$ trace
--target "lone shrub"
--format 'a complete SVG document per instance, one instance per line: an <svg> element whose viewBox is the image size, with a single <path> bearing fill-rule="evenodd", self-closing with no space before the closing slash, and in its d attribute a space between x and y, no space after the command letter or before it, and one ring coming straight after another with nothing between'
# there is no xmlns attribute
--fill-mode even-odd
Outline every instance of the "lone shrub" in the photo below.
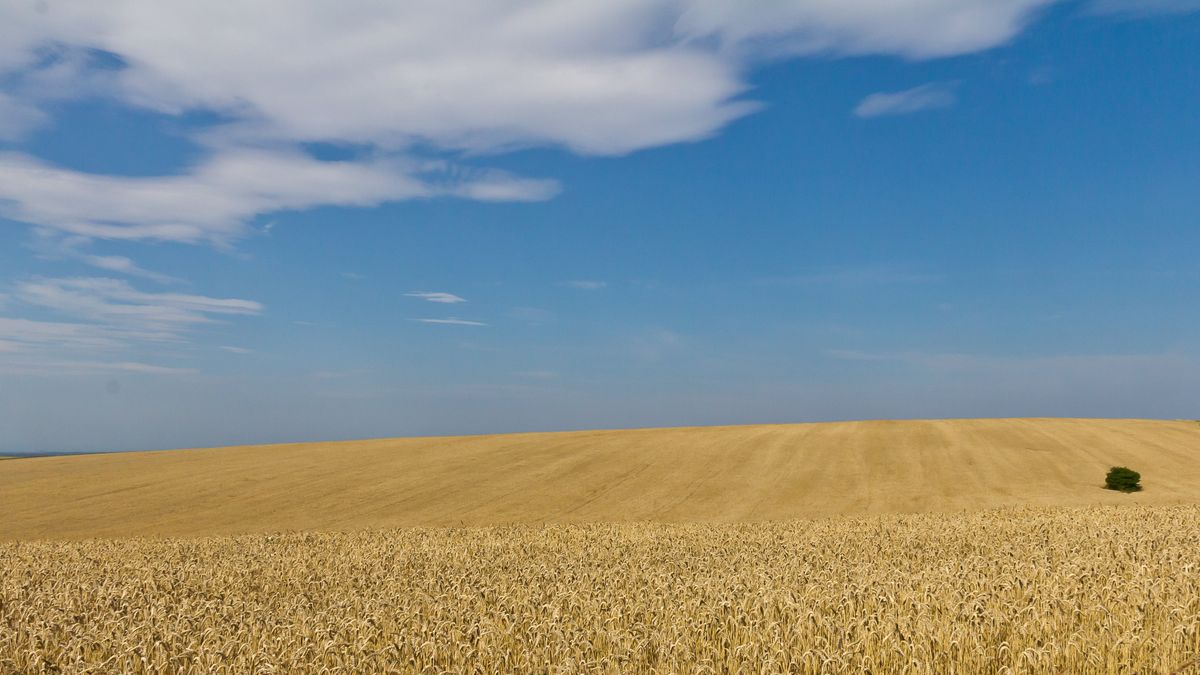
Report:
<svg viewBox="0 0 1200 675"><path fill-rule="evenodd" d="M1134 492L1139 491L1143 488L1139 483L1141 474L1126 467L1112 467L1106 476L1105 485L1106 489L1122 491L1123 492Z"/></svg>

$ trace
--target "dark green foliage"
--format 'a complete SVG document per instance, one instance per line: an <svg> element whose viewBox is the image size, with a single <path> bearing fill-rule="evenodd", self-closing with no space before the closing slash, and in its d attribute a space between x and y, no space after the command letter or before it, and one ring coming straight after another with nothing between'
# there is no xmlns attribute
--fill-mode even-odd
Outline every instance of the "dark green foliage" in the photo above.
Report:
<svg viewBox="0 0 1200 675"><path fill-rule="evenodd" d="M1106 489L1122 491L1123 492L1134 492L1139 491L1143 488L1139 483L1141 474L1126 467L1112 467L1106 476L1105 485Z"/></svg>

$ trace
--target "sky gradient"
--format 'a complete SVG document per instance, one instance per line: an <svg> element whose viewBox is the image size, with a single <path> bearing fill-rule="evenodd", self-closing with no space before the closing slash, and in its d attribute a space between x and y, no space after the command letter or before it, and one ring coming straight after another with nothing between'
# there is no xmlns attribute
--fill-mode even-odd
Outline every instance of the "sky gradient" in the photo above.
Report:
<svg viewBox="0 0 1200 675"><path fill-rule="evenodd" d="M880 418L1038 416L1200 418L1200 2L949 0L738 3L666 0L450 3L204 3L117 1L101 13L90 3L15 1L0 16L0 452L94 451L412 435Z"/></svg>

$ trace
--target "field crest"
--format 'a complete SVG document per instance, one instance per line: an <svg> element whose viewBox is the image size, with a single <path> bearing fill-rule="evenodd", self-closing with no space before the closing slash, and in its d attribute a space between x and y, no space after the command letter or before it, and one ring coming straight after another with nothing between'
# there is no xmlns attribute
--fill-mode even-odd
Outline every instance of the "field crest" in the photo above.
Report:
<svg viewBox="0 0 1200 675"><path fill-rule="evenodd" d="M1193 503L1200 499L1200 425L1185 421L1045 419L890 421L602 431L359 441L38 458L0 464L0 539L115 537L149 535L202 535L304 530L348 530L417 526L481 526L510 524L622 522L760 522L843 515L972 510L997 507ZM1125 464L1141 472L1147 489L1133 496L1100 490L1106 469Z"/></svg>

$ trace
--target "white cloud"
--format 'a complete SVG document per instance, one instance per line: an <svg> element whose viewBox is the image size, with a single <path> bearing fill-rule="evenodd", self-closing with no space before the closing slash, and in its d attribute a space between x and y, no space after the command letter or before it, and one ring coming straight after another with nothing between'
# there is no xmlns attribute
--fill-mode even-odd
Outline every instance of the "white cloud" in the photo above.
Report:
<svg viewBox="0 0 1200 675"><path fill-rule="evenodd" d="M0 140L10 140L18 138L47 122L47 116L34 105L19 100L0 92Z"/></svg>
<svg viewBox="0 0 1200 675"><path fill-rule="evenodd" d="M39 235L34 240L32 247L40 257L51 259L67 259L76 260L93 267L103 270L151 280L161 283L179 283L177 278L145 269L126 256L112 255L100 255L89 252L87 248L92 242L86 237L68 235L46 228L35 230Z"/></svg>
<svg viewBox="0 0 1200 675"><path fill-rule="evenodd" d="M220 346L219 349L231 353L240 355L244 355L253 353L253 350L246 348L234 346Z"/></svg>
<svg viewBox="0 0 1200 675"><path fill-rule="evenodd" d="M40 321L21 318L0 317L0 340L5 341L7 352L28 352L48 347L61 348L73 351L105 351L118 349L132 342L159 341L170 339L171 335L160 332L149 332L82 323Z"/></svg>
<svg viewBox="0 0 1200 675"><path fill-rule="evenodd" d="M419 139L442 147L486 150L525 144L561 145L581 152L609 154L708 135L748 108L729 100L743 88L733 65L705 50L680 46L678 39L662 36L678 12L673 1L594 0L567 4L515 1L381 3L364 0L340 3L278 1L203 3L125 0L99 7L85 2L67 6L33 26L72 44L83 42L124 57L129 65L117 79L117 94L133 104L170 113L196 108L219 110L239 118L228 132L239 138L350 141L404 147ZM60 13L70 15L77 26L63 30Z"/></svg>
<svg viewBox="0 0 1200 675"><path fill-rule="evenodd" d="M863 99L854 109L854 114L861 118L909 114L921 111L951 106L957 101L952 85L945 83L928 83L911 89L895 92L881 92L872 94Z"/></svg>
<svg viewBox="0 0 1200 675"><path fill-rule="evenodd" d="M1156 14L1179 14L1200 11L1200 0L1094 0L1088 8L1093 12L1101 14L1121 14L1137 16L1146 16Z"/></svg>
<svg viewBox="0 0 1200 675"><path fill-rule="evenodd" d="M423 299L433 303L453 304L467 302L464 298L450 293L442 292L423 292L415 291L404 294L407 297L411 297Z"/></svg>
<svg viewBox="0 0 1200 675"><path fill-rule="evenodd" d="M566 282L566 286L581 290L599 290L604 288L607 286L607 282L594 280L575 280Z"/></svg>
<svg viewBox="0 0 1200 675"><path fill-rule="evenodd" d="M237 134L257 137L365 142L401 147L419 139L445 147L487 149L533 143L565 146L580 152L609 154L707 136L750 108L731 99L746 88L740 76L747 56L769 46L772 53L896 54L920 59L972 52L1002 44L1018 33L1035 11L1053 0L792 0L734 3L723 0L578 0L564 4L522 0L383 3L361 0L338 3L286 0L188 2L184 0L115 0L102 4L71 1L39 13L35 2L19 3L7 13L16 26L6 61L29 64L34 49L50 40L74 49L95 48L121 56L128 66L115 77L115 94L133 104L172 113L190 109L219 110L237 118Z"/></svg>
<svg viewBox="0 0 1200 675"><path fill-rule="evenodd" d="M257 315L264 309L259 303L247 300L215 298L188 294L143 292L121 280L101 278L67 278L63 279L38 279L17 283L11 298L28 310L47 312L60 316L62 320L47 320L0 316L0 339L5 357L0 364L6 371L19 370L33 372L109 368L140 372L175 373L181 369L133 363L120 355L134 352L143 354L154 347L185 344L189 334L199 326L216 322L218 317ZM80 360L85 355L108 358Z"/></svg>
<svg viewBox="0 0 1200 675"><path fill-rule="evenodd" d="M39 101L100 94L134 106L174 115L195 111L216 112L223 121L201 136L211 156L178 175L144 178L91 175L49 167L34 159L12 153L0 157L0 199L9 218L88 237L225 243L245 233L247 222L263 214L325 205L356 206L439 195L481 200L548 199L558 188L551 182L415 159L464 150L478 154L526 146L562 147L578 153L609 155L708 137L757 106L739 97L747 90L746 71L760 59L802 54L887 54L924 58L973 52L1009 41L1047 0L788 0L736 3L719 0L469 0L408 2L283 0L189 2L184 0L113 0L106 2L15 0L0 10L0 75L15 83L0 101L0 125L12 136L41 121ZM321 163L293 149L305 141L358 144L371 159Z"/></svg>
<svg viewBox="0 0 1200 675"><path fill-rule="evenodd" d="M42 373L50 371L60 374L79 374L98 371L120 372L155 375L185 375L198 373L197 369L172 367L128 361L114 362L86 361L75 361L67 360L57 361L49 360L26 365L17 364L10 372L35 373Z"/></svg>
<svg viewBox="0 0 1200 675"><path fill-rule="evenodd" d="M193 374L199 372L192 368L179 368L134 362L117 362L115 363L75 363L75 367L85 366L103 370L113 370L145 374L173 375Z"/></svg>
<svg viewBox="0 0 1200 675"><path fill-rule="evenodd" d="M397 161L345 162L322 162L295 151L248 149L225 149L182 175L155 177L121 177L89 174L48 166L31 157L16 153L0 153L0 215L64 233L92 238L161 240L194 243L206 242L225 243L245 233L247 221L258 214L324 205L369 206L392 200L461 192L477 186L499 182L513 198L542 199L557 189L552 182L517 179L499 174L437 176L445 171L441 166L427 167Z"/></svg>
<svg viewBox="0 0 1200 675"><path fill-rule="evenodd" d="M101 255L86 254L81 256L81 260L89 265L106 271L115 272L148 279L163 283L171 283L179 281L172 277L147 270L142 268L131 259L125 256Z"/></svg>
<svg viewBox="0 0 1200 675"><path fill-rule="evenodd" d="M450 325L473 326L488 326L483 322L453 318L439 319L435 318L414 319L419 322L429 324Z"/></svg>
<svg viewBox="0 0 1200 675"><path fill-rule="evenodd" d="M211 315L252 315L262 313L262 305L250 300L212 298L204 296L174 293L152 293L139 291L126 282L113 279L84 277L86 278L40 279L16 284L14 295L27 304L56 311L60 313L100 323L174 335L189 326L212 322Z"/></svg>
<svg viewBox="0 0 1200 675"><path fill-rule="evenodd" d="M727 0L694 0L683 3L686 8L676 30L689 35L718 37L726 48L770 48L774 53L806 54L824 52L847 55L876 54L896 54L911 58L932 58L972 52L1002 44L1016 35L1040 8L1053 4L1054 0L800 0L731 2Z"/></svg>

